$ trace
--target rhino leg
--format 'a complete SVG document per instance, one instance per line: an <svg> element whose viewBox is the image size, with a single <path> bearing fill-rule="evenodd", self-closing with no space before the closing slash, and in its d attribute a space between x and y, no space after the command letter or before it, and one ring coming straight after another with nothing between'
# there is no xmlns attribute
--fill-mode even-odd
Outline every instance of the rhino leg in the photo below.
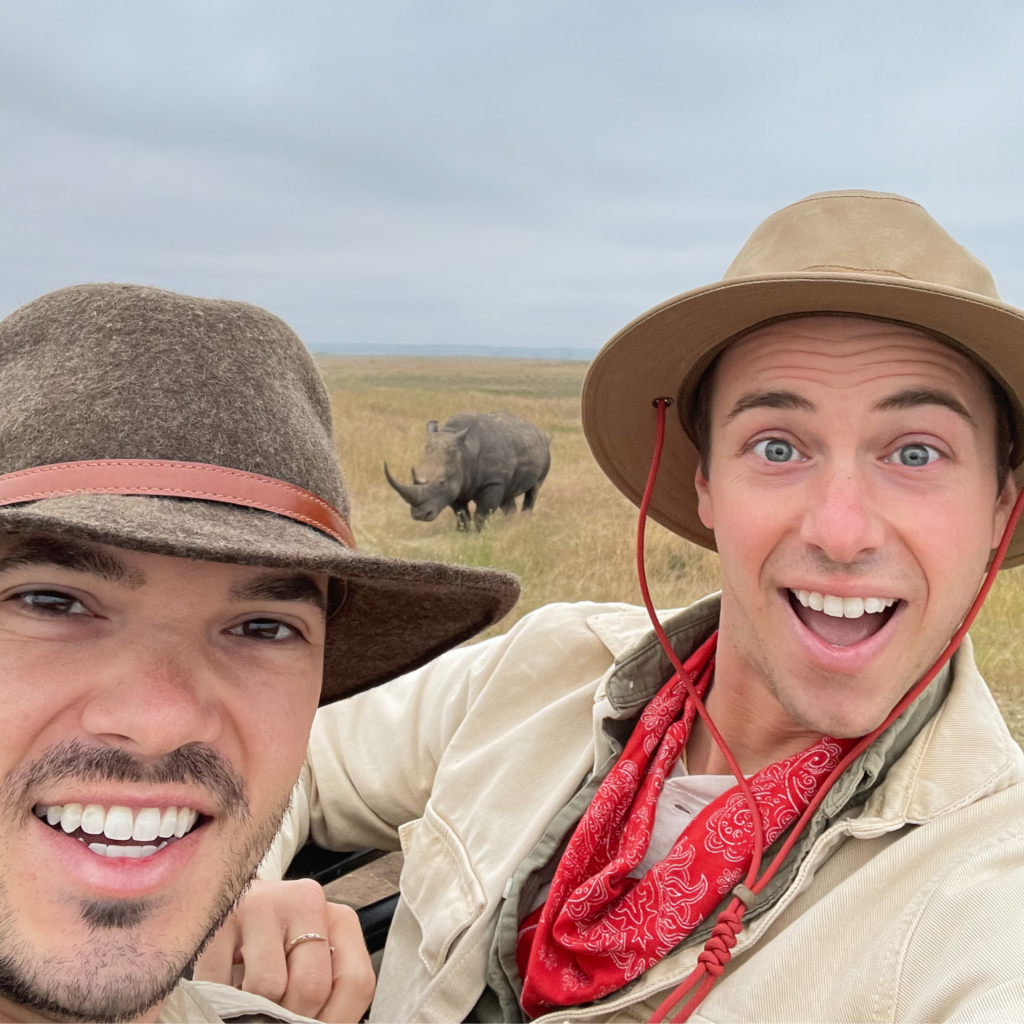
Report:
<svg viewBox="0 0 1024 1024"><path fill-rule="evenodd" d="M470 514L468 504L464 502L454 502L451 506L456 518L457 524L457 531L461 532L465 532L469 530Z"/></svg>
<svg viewBox="0 0 1024 1024"><path fill-rule="evenodd" d="M517 511L516 498L512 497L500 506L501 510L506 516L514 513Z"/></svg>
<svg viewBox="0 0 1024 1024"><path fill-rule="evenodd" d="M475 503L474 521L477 531L481 531L488 518L495 510L501 506L504 495L504 486L500 484L493 484L485 487L477 493L474 499Z"/></svg>
<svg viewBox="0 0 1024 1024"><path fill-rule="evenodd" d="M522 512L527 512L533 509L539 489L540 482L524 493L522 507Z"/></svg>

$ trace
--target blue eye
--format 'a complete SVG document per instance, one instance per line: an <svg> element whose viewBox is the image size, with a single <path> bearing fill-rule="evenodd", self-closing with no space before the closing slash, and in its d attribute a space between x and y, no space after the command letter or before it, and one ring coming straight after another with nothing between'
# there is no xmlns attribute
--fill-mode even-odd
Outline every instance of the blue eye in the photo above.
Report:
<svg viewBox="0 0 1024 1024"><path fill-rule="evenodd" d="M922 467L941 458L940 453L931 446L919 443L902 446L892 453L885 461L892 463L898 463L908 467Z"/></svg>
<svg viewBox="0 0 1024 1024"><path fill-rule="evenodd" d="M776 438L770 438L757 443L752 451L769 461L776 463L783 463L795 461L799 458L799 453L789 441Z"/></svg>

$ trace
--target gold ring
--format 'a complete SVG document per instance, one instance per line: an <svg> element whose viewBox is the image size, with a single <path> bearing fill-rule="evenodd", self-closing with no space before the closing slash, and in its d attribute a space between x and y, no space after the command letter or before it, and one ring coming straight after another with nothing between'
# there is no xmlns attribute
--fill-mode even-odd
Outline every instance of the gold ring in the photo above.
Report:
<svg viewBox="0 0 1024 1024"><path fill-rule="evenodd" d="M290 941L285 948L285 952L286 956L299 944L310 941L317 941L330 942L327 938L317 933L303 933ZM329 945L330 952L334 953L334 947Z"/></svg>

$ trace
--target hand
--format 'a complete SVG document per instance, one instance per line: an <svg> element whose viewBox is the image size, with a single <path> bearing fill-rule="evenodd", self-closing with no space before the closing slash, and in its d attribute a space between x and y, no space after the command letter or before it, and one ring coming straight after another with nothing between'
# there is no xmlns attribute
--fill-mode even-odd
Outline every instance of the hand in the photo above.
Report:
<svg viewBox="0 0 1024 1024"><path fill-rule="evenodd" d="M254 881L196 963L194 978L225 984L266 997L290 1011L327 1022L359 1022L373 998L376 980L355 911L347 906L329 903L318 883L305 879L292 881ZM287 944L296 937L310 932L323 936L329 941L304 941L286 953Z"/></svg>

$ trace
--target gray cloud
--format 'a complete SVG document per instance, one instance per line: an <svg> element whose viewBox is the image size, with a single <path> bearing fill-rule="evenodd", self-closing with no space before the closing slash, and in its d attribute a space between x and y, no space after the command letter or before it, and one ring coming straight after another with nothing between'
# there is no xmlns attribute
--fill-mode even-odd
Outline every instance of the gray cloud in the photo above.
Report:
<svg viewBox="0 0 1024 1024"><path fill-rule="evenodd" d="M0 313L47 290L82 280L130 280L257 302L286 317L313 348L339 343L596 346L649 304L719 277L753 226L771 211L809 192L849 186L901 192L922 201L950 232L990 265L1006 299L1024 305L1024 199L1019 188L1024 112L1024 10L1014 3L822 3L568 2L301 2L0 0L0 205Z"/></svg>

